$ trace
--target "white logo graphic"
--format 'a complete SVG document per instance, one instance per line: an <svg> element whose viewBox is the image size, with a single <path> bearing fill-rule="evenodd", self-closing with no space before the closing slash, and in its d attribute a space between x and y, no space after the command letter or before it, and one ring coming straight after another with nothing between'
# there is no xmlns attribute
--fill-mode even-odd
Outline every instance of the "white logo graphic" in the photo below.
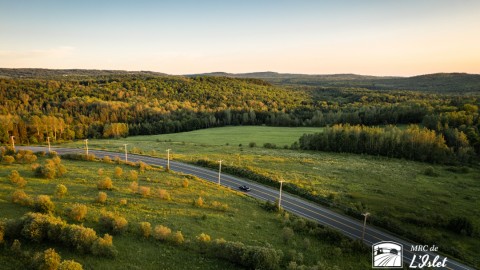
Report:
<svg viewBox="0 0 480 270"><path fill-rule="evenodd" d="M374 243L372 246L372 264L373 268L392 268L403 267L403 245L395 242L389 241L381 241L383 242Z"/></svg>

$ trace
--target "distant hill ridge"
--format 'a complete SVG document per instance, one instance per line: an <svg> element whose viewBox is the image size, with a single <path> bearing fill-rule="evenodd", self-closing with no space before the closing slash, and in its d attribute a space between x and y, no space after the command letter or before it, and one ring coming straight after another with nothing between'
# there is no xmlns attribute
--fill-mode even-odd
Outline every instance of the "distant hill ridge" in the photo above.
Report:
<svg viewBox="0 0 480 270"><path fill-rule="evenodd" d="M375 90L410 90L432 92L457 93L476 93L480 92L480 74L456 73L439 73L420 75L410 77L390 76L376 76L352 74L328 74L322 75L306 74L280 73L269 71L264 72L238 73L217 72L182 75L185 77L196 77L201 76L212 77L249 78L263 80L269 83L284 86L334 87L344 87L365 88ZM126 76L124 75L162 77L171 75L164 73L149 71L102 70L78 69L47 69L25 68L16 69L0 68L0 78L44 78L77 77L116 76Z"/></svg>

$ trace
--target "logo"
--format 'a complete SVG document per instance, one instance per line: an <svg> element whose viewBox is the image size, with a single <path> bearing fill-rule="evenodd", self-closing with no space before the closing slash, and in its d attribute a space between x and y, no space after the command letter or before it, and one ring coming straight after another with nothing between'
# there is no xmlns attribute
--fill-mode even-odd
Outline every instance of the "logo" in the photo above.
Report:
<svg viewBox="0 0 480 270"><path fill-rule="evenodd" d="M383 242L374 243L372 246L372 268L399 268L403 267L403 245L392 241L381 241Z"/></svg>

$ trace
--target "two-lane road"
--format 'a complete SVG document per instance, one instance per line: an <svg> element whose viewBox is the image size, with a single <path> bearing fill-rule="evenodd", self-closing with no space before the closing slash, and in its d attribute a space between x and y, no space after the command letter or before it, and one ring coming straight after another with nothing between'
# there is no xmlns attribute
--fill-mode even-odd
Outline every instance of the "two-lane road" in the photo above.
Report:
<svg viewBox="0 0 480 270"><path fill-rule="evenodd" d="M303 199L282 191L282 206L285 210L316 221L326 226L333 227L349 237L356 239L360 239L362 234L363 224L359 221L347 216L332 211L324 207L304 199ZM409 266L414 254L416 255L415 266L420 263L419 256L429 255L431 262L437 254L433 252L410 251L411 247L414 243L399 238L387 232L378 229L371 226L367 226L365 232L365 236L364 240L367 245L383 241L393 241L402 244L404 248L403 255L404 264ZM237 190L239 186L244 185L250 186L252 190L246 194L262 200L275 201L279 195L279 190L274 188L241 178L222 173L221 180L222 185ZM170 169L175 171L193 175L214 182L218 182L218 172L201 167L174 161L170 161ZM151 165L166 166L167 161L165 159L129 154L128 160L134 162L141 161ZM435 269L471 270L472 268L451 259L447 258L446 267ZM92 149L88 152L100 158L106 155L113 157L125 158L122 153L111 152ZM75 153L84 153L83 149L63 148L53 148L58 154ZM29 149L33 151L46 151L46 147L16 147L20 149ZM442 261L444 257L439 255L440 257L438 261Z"/></svg>

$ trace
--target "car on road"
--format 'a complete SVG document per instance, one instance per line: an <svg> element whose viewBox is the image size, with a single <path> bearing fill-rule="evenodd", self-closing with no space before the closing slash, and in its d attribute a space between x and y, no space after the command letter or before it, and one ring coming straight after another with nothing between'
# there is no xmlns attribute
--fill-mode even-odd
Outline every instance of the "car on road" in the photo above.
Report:
<svg viewBox="0 0 480 270"><path fill-rule="evenodd" d="M240 190L245 191L250 191L251 189L251 188L245 185L243 185L239 187Z"/></svg>

